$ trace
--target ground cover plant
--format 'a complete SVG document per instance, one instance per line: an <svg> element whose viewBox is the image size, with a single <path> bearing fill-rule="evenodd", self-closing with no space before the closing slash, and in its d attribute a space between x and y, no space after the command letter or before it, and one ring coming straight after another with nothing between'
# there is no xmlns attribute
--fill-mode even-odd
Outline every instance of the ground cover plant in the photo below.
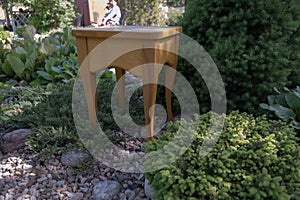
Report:
<svg viewBox="0 0 300 200"><path fill-rule="evenodd" d="M73 119L72 106L72 95L74 82L60 83L54 84L19 87L10 86L6 84L0 84L0 99L2 103L0 113L0 120L1 128L6 132L21 128L29 128L34 130L34 133L27 142L33 151L46 158L54 153L77 148L84 148L79 139ZM115 86L115 78L105 75L99 81L98 88L98 105L97 117L101 126L107 135L114 141L121 140L121 138L114 139L111 135L118 128L112 116L110 108L111 103L110 100L113 89ZM143 103L137 103L140 93L138 93L131 98L132 117L136 122L141 124L143 121ZM106 71L106 74L111 73Z"/></svg>
<svg viewBox="0 0 300 200"><path fill-rule="evenodd" d="M170 165L154 172L145 174L150 181L150 185L154 187L156 194L155 199L186 199L190 200L203 199L254 199L258 200L267 199L299 199L300 193L300 154L299 141L294 130L281 121L273 121L269 120L264 116L256 118L248 114L244 113L233 112L227 115L225 125L219 139L210 153L203 157L200 156L203 142L211 138L207 131L210 124L211 117L218 117L218 115L210 113L199 116L192 122L184 122L187 126L197 124L197 131L194 135L194 140L183 156ZM168 144L175 135L179 125L179 122L170 126L166 134L153 142L146 144L145 148L147 152L155 151L162 148L166 144ZM155 163L155 160L147 160L148 164ZM159 156L153 159L159 160ZM189 131L187 128L182 131Z"/></svg>

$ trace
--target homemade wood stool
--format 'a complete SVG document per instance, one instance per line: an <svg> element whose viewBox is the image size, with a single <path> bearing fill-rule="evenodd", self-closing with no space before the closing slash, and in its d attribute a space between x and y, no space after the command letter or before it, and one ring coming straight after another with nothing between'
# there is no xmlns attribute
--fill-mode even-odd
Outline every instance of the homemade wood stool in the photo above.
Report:
<svg viewBox="0 0 300 200"><path fill-rule="evenodd" d="M92 28L76 28L72 30L72 35L76 37L76 41L80 73L88 108L89 117L92 127L96 127L96 72L97 72L109 67L116 67L117 84L120 104L121 107L125 105L124 91L125 87L124 78L121 79L126 70L141 78L143 82L144 111L146 128L146 137L147 141L153 140L154 132L154 108L156 100L158 77L160 72L165 64L172 68L166 68L165 79L165 88L168 120L173 120L171 101L171 89L175 80L178 57L179 35L182 30L182 27L161 27L127 26L108 26L110 27ZM140 70L133 70L139 66Z"/></svg>

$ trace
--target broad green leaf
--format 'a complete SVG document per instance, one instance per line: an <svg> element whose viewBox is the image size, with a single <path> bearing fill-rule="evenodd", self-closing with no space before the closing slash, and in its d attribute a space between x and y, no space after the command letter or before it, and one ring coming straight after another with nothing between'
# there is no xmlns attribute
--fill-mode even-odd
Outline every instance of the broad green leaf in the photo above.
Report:
<svg viewBox="0 0 300 200"><path fill-rule="evenodd" d="M46 62L45 67L45 68L47 72L51 71L51 68L57 64L57 59L53 58L51 58Z"/></svg>
<svg viewBox="0 0 300 200"><path fill-rule="evenodd" d="M26 27L23 34L25 42L26 41L32 41L34 40L34 36L36 32L36 30L34 26L30 25L26 26Z"/></svg>
<svg viewBox="0 0 300 200"><path fill-rule="evenodd" d="M24 45L26 51L29 52L37 51L37 46L35 42L34 41L32 42L25 42Z"/></svg>
<svg viewBox="0 0 300 200"><path fill-rule="evenodd" d="M279 89L275 87L273 88L276 93L280 94L282 93L278 90Z"/></svg>
<svg viewBox="0 0 300 200"><path fill-rule="evenodd" d="M285 96L286 104L287 102L288 106L294 110L296 110L300 108L300 97L296 96L295 93L287 93Z"/></svg>
<svg viewBox="0 0 300 200"><path fill-rule="evenodd" d="M262 103L261 102L260 107L264 109L270 110L269 107L269 105L264 103Z"/></svg>
<svg viewBox="0 0 300 200"><path fill-rule="evenodd" d="M293 92L296 96L300 98L300 87L298 85L295 90Z"/></svg>
<svg viewBox="0 0 300 200"><path fill-rule="evenodd" d="M50 56L55 50L53 46L48 42L43 42L40 47L39 50L40 52L46 55Z"/></svg>
<svg viewBox="0 0 300 200"><path fill-rule="evenodd" d="M7 57L7 59L12 68L18 77L22 77L21 76L25 68L25 66L23 62L22 62L20 58L12 54L9 54Z"/></svg>
<svg viewBox="0 0 300 200"><path fill-rule="evenodd" d="M15 73L11 66L8 62L7 60L6 62L2 64L2 69L4 72L6 74L10 76L13 76Z"/></svg>
<svg viewBox="0 0 300 200"><path fill-rule="evenodd" d="M274 111L276 115L284 121L288 122L294 119L295 119L295 113L291 109L284 107L280 105L271 105L270 107L269 105L269 110Z"/></svg>
<svg viewBox="0 0 300 200"><path fill-rule="evenodd" d="M35 66L37 57L37 53L38 52L34 51L27 57L25 65L25 68L31 70L29 71L33 71L35 70Z"/></svg>
<svg viewBox="0 0 300 200"><path fill-rule="evenodd" d="M275 104L276 100L275 102L276 98L276 96L274 95L270 95L266 98L268 99L268 103L271 105Z"/></svg>
<svg viewBox="0 0 300 200"><path fill-rule="evenodd" d="M27 52L23 47L19 46L20 47L16 47L15 52L18 54L27 54Z"/></svg>
<svg viewBox="0 0 300 200"><path fill-rule="evenodd" d="M300 130L300 122L294 121L292 127L296 129Z"/></svg>
<svg viewBox="0 0 300 200"><path fill-rule="evenodd" d="M282 95L276 95L275 102L276 103L282 106L287 107L288 107L288 105L285 98L285 95L281 94Z"/></svg>
<svg viewBox="0 0 300 200"><path fill-rule="evenodd" d="M32 80L31 71L30 71L27 69L26 68L22 74L22 77L21 77L23 80L30 81Z"/></svg>

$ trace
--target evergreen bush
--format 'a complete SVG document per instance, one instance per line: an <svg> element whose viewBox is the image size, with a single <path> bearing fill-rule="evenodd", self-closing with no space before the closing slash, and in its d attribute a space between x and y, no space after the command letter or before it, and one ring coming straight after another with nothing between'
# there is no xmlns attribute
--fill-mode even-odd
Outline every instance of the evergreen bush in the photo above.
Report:
<svg viewBox="0 0 300 200"><path fill-rule="evenodd" d="M272 91L274 86L281 88L287 85L292 85L296 86L300 80L299 76L300 60L300 17L299 19L300 6L299 1L293 0L284 1L280 0L269 1L265 0L229 0L225 1L213 0L189 0L186 12L180 24L183 28L183 32L197 41L206 49L218 67L225 84L228 102L228 111L237 110L245 111L258 114L259 107L259 103L265 101L267 97ZM189 63L181 61L178 67L182 74L188 77L198 96L203 111L210 110L209 96L205 84Z"/></svg>
<svg viewBox="0 0 300 200"><path fill-rule="evenodd" d="M265 116L256 118L246 113L233 112L226 117L226 121L216 145L212 149L206 156L199 156L203 149L202 145L204 141L210 143L209 139L212 135L208 132L211 121L211 116L217 116L209 113L196 118L197 119L186 124L192 126L197 125L197 133L194 133L194 138L192 144L178 160L168 166L156 171L146 173L146 177L150 182L156 193L155 199L159 200L164 199L180 200L217 199L253 199L257 200L268 199L299 199L300 195L300 158L299 139L293 129L281 121L270 121ZM147 153L161 149L174 137L179 125L176 123L168 127L167 133L159 138L159 139L145 145ZM148 162L153 165L160 160L159 155Z"/></svg>

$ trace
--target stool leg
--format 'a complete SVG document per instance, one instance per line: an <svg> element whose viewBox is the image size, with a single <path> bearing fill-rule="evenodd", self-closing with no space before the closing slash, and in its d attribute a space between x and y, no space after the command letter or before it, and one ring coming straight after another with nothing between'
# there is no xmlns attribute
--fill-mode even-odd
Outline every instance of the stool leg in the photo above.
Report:
<svg viewBox="0 0 300 200"><path fill-rule="evenodd" d="M154 115L156 99L157 89L157 84L150 83L152 84L144 84L143 87L144 106L144 112L146 128L146 140L148 141L152 141L154 138Z"/></svg>
<svg viewBox="0 0 300 200"><path fill-rule="evenodd" d="M116 71L117 84L118 90L119 102L119 106L122 108L126 107L125 106L125 77L121 78L125 73L125 70L121 68L116 67L115 69Z"/></svg>
<svg viewBox="0 0 300 200"><path fill-rule="evenodd" d="M96 80L96 76L94 73L90 73L89 70L82 69L85 67L81 67L83 68L80 68L80 73L83 86L86 99L86 101L88 109L89 119L91 123L92 128L95 129L96 125L96 106L97 108L96 101L96 85L97 87Z"/></svg>
<svg viewBox="0 0 300 200"><path fill-rule="evenodd" d="M171 96L172 98L172 90L174 83L176 75L176 73L175 69L169 68L171 67L166 67L165 74L165 91L166 99L167 111L168 119L169 121L173 121L172 103Z"/></svg>

